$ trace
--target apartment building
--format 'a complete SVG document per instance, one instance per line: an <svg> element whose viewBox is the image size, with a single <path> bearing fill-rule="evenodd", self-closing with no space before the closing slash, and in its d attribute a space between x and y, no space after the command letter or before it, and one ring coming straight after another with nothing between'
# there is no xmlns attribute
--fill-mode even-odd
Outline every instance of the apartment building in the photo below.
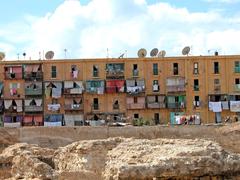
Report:
<svg viewBox="0 0 240 180"><path fill-rule="evenodd" d="M85 59L11 61L2 61L0 65L0 88L1 92L0 103L0 126L12 127L25 126L64 126L99 125L112 123L122 121L131 123L132 119L143 119L148 120L156 124L179 124L186 123L197 124L220 123L226 120L240 118L240 56L235 55L231 56L191 56L156 58L125 58Z"/></svg>

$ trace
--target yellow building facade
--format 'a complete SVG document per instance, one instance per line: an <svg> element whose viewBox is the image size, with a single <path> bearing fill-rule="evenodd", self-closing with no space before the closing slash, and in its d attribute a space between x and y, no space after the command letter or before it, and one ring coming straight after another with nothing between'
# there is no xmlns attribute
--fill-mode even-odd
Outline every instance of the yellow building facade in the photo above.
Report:
<svg viewBox="0 0 240 180"><path fill-rule="evenodd" d="M240 115L240 56L185 56L185 57L145 58L128 58L82 59L51 60L25 61L2 61L0 65L1 97L1 121L0 125L9 126L27 126L31 125L60 126L64 125L69 126L110 124L117 122L126 122L131 123L135 119L142 119L153 124L198 124L219 123L230 120L237 120Z"/></svg>

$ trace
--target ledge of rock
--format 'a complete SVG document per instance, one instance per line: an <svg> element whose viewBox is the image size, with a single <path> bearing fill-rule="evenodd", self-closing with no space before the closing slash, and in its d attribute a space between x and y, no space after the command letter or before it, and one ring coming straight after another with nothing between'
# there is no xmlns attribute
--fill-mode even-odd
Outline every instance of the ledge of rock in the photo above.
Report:
<svg viewBox="0 0 240 180"><path fill-rule="evenodd" d="M59 148L55 150L46 148L41 148L35 145L21 144L16 144L8 147L0 155L0 164L8 164L11 176L5 178L25 178L32 179L36 178L43 179L102 179L110 180L119 179L166 179L170 178L177 179L181 179L185 178L190 179L203 177L210 178L240 178L240 154L227 152L219 144L212 141L201 139L192 140L188 139L156 139L152 140L123 138L111 138L103 140L92 140L76 142L64 147Z"/></svg>

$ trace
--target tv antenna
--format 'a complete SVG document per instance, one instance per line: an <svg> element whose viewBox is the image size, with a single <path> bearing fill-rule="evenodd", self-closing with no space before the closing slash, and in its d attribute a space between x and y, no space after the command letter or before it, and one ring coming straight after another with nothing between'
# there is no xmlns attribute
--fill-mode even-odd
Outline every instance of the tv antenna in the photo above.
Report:
<svg viewBox="0 0 240 180"><path fill-rule="evenodd" d="M51 60L54 56L54 52L53 51L49 51L45 54L45 58L48 60Z"/></svg>
<svg viewBox="0 0 240 180"><path fill-rule="evenodd" d="M121 59L119 58L123 58L125 54L123 52L118 58Z"/></svg>
<svg viewBox="0 0 240 180"><path fill-rule="evenodd" d="M147 53L146 49L142 48L140 49L139 49L138 53L138 57L141 58L142 58L146 57Z"/></svg>
<svg viewBox="0 0 240 180"><path fill-rule="evenodd" d="M158 53L159 50L156 48L155 48L151 50L150 55L152 57L156 57Z"/></svg>
<svg viewBox="0 0 240 180"><path fill-rule="evenodd" d="M164 58L166 55L166 51L165 50L161 50L158 54L158 57Z"/></svg>
<svg viewBox="0 0 240 180"><path fill-rule="evenodd" d="M189 46L185 46L187 47L184 47L182 51L182 55L187 55L188 56L190 51L190 47Z"/></svg>
<svg viewBox="0 0 240 180"><path fill-rule="evenodd" d="M5 53L4 52L0 52L0 61L4 59L5 57Z"/></svg>
<svg viewBox="0 0 240 180"><path fill-rule="evenodd" d="M67 49L65 47L64 51L65 55L65 58L67 58Z"/></svg>

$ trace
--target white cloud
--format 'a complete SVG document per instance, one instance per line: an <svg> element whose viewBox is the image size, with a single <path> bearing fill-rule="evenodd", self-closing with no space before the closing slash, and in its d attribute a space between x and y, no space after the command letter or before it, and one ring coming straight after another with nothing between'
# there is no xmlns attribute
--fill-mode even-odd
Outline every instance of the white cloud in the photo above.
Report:
<svg viewBox="0 0 240 180"><path fill-rule="evenodd" d="M212 3L228 3L229 4L236 3L240 2L240 0L204 0L204 1Z"/></svg>
<svg viewBox="0 0 240 180"><path fill-rule="evenodd" d="M48 50L54 50L57 58L64 58L64 49L67 48L67 56L70 58L81 58L106 57L108 48L110 57L117 57L127 50L129 57L136 57L138 49L144 47L149 51L153 48L165 49L169 56L181 54L181 49L187 45L192 46L192 55L208 54L208 49L216 49L225 54L232 54L240 52L239 40L240 34L239 16L223 17L220 12L213 11L205 12L191 12L185 8L176 8L167 3L161 3L149 4L144 0L93 0L86 5L82 5L79 0L68 0L61 4L54 12L50 12L43 17L26 16L24 25L14 24L7 26L12 28L4 29L0 30L0 35L5 37L4 47L0 43L0 48L5 50L9 58L16 58L16 54L20 51L26 51L28 56L35 58L39 58L39 51L42 54ZM20 49L14 49L14 45L23 47Z"/></svg>

